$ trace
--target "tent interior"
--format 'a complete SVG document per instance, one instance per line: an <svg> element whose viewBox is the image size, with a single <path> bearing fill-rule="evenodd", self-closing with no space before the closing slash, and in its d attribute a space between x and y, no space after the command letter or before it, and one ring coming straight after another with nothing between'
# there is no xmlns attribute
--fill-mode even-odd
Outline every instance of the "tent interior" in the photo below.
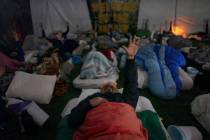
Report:
<svg viewBox="0 0 210 140"><path fill-rule="evenodd" d="M132 36L140 39L140 47L134 58L137 66L138 93L140 97L146 97L151 103L158 117L164 137L161 139L174 140L194 140L190 137L198 137L195 140L209 140L210 136L210 47L210 0L204 0L91 0L1 0L0 9L0 128L0 139L5 140L54 140L77 139L69 136L70 130L62 130L61 125L66 116L64 114L69 102L73 99L81 100L86 92L92 89L100 89L103 85L112 81L117 82L117 89L125 88L126 82L125 76L128 72L126 60L129 58L122 46L127 46ZM170 131L171 127L180 128L184 126L193 126L194 134L191 128L190 132ZM147 128L150 140L161 140L154 134L157 130ZM74 105L70 105L70 109L75 107L79 102ZM72 111L67 109L67 115ZM153 125L152 121L146 124Z"/></svg>

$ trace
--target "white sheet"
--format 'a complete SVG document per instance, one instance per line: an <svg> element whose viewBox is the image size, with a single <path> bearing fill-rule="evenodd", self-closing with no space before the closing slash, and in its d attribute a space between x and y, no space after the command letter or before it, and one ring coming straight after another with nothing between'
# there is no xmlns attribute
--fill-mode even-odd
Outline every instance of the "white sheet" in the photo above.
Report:
<svg viewBox="0 0 210 140"><path fill-rule="evenodd" d="M147 87L148 83L148 76L147 72L142 69L138 69L137 71L138 75L138 88L143 89Z"/></svg>
<svg viewBox="0 0 210 140"><path fill-rule="evenodd" d="M41 34L40 23L42 23L44 27L46 34L47 35L48 35L55 31L65 31L66 29L67 24L69 24L70 30L69 34L70 33L75 33L78 31L77 30L82 32L87 31L92 29L92 27L86 0L30 0L31 13L32 17L33 26L34 32L35 35L40 36Z"/></svg>
<svg viewBox="0 0 210 140"><path fill-rule="evenodd" d="M99 88L106 83L114 81L118 81L117 80L119 76L117 75L113 75L109 77L105 78L97 79L80 79L80 75L79 75L74 79L73 84L76 88L85 89L95 89Z"/></svg>
<svg viewBox="0 0 210 140"><path fill-rule="evenodd" d="M63 119L66 115L70 114L72 109L74 108L79 104L78 99L80 98L74 98L70 100L66 105L61 114L61 115Z"/></svg>

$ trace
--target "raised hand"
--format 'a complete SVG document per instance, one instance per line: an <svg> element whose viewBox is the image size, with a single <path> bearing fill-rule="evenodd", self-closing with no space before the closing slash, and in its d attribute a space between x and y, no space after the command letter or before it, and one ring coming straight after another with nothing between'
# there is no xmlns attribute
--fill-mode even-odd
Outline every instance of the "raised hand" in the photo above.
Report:
<svg viewBox="0 0 210 140"><path fill-rule="evenodd" d="M140 39L139 38L135 36L133 39L131 37L130 39L128 47L123 47L127 53L128 57L128 59L134 59L134 57L136 54L140 46Z"/></svg>

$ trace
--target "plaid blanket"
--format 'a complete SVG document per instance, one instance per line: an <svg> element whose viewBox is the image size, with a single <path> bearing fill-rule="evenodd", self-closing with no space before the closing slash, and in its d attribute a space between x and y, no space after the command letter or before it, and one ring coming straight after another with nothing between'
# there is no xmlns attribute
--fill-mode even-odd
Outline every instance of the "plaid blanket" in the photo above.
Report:
<svg viewBox="0 0 210 140"><path fill-rule="evenodd" d="M117 68L101 53L97 51L91 51L87 56L81 69L80 76L81 79L98 79L104 77L108 77L112 75L117 74Z"/></svg>

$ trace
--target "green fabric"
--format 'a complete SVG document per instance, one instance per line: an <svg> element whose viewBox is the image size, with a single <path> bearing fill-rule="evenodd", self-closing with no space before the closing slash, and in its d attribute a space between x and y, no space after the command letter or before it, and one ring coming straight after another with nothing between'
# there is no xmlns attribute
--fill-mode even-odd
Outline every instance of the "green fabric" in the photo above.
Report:
<svg viewBox="0 0 210 140"><path fill-rule="evenodd" d="M158 114L154 112L150 111L146 110L148 111L137 112L137 115L140 120L141 120L144 127L145 128L148 130L149 140L165 140L167 139L164 131L161 126L160 120Z"/></svg>
<svg viewBox="0 0 210 140"><path fill-rule="evenodd" d="M75 129L74 129L70 127L69 128L68 121L68 116L65 116L60 122L58 126L57 131L56 140L71 140L72 137L73 139L73 135L75 131Z"/></svg>
<svg viewBox="0 0 210 140"><path fill-rule="evenodd" d="M141 37L150 37L151 36L151 32L148 30L139 30L136 32L136 36Z"/></svg>
<svg viewBox="0 0 210 140"><path fill-rule="evenodd" d="M145 128L148 130L149 138L149 140L166 140L166 136L161 126L158 114L151 111L144 111L142 112L137 112L137 115L140 120L141 120L144 127ZM75 131L76 130L70 127L69 128L68 121L68 116L65 116L60 122L57 129L57 133L56 140L71 140L72 137L73 139L73 135Z"/></svg>

